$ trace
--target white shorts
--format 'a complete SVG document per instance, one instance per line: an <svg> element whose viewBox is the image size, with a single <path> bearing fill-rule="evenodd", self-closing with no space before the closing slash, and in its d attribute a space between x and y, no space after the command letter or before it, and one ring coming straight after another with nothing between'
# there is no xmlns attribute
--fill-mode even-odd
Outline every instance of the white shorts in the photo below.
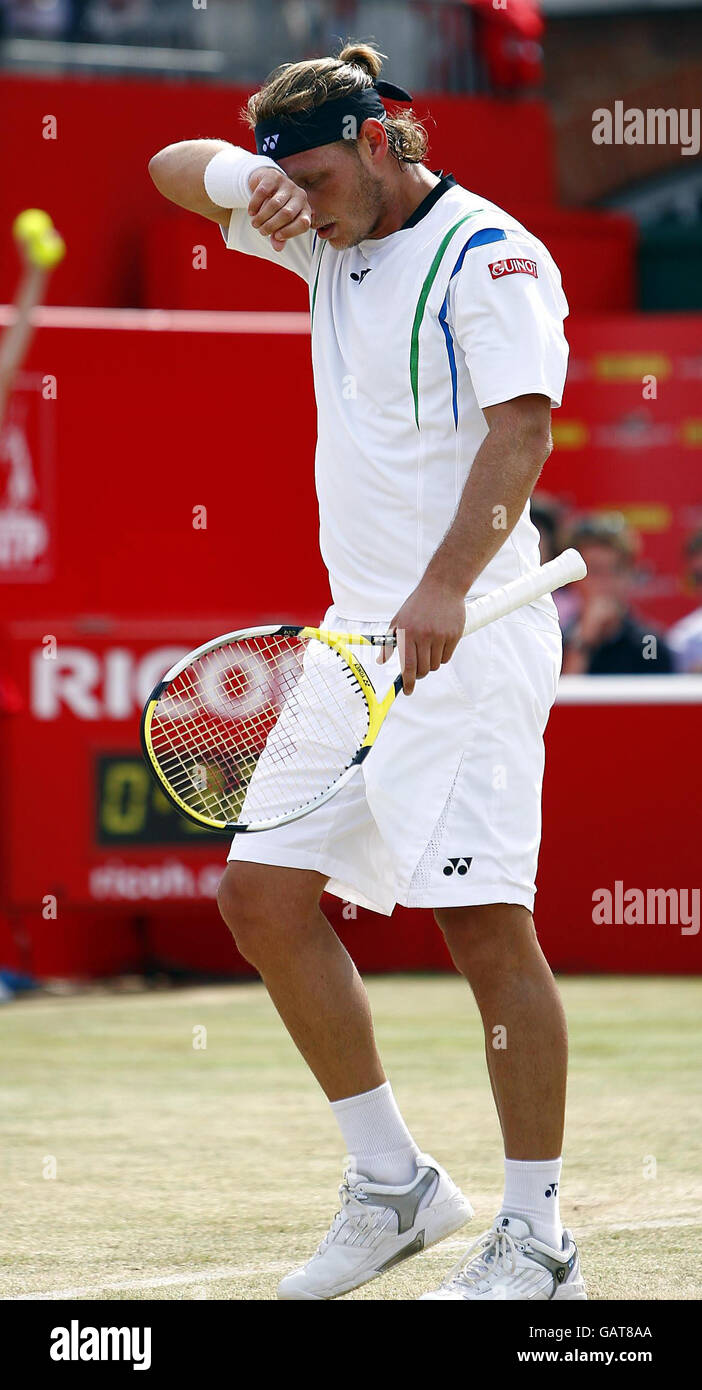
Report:
<svg viewBox="0 0 702 1390"><path fill-rule="evenodd" d="M533 907L541 822L541 791L544 762L543 733L557 689L562 647L555 605L551 616L542 604L493 623L460 642L450 662L418 681L411 696L398 695L373 748L347 785L331 800L303 818L272 830L235 835L228 859L314 870L328 877L327 892L388 916L397 903L410 907L444 907L502 902ZM400 670L397 654L384 665L376 665L376 649L356 648L380 695ZM323 621L324 628L381 633L387 625L345 619L331 606Z"/></svg>

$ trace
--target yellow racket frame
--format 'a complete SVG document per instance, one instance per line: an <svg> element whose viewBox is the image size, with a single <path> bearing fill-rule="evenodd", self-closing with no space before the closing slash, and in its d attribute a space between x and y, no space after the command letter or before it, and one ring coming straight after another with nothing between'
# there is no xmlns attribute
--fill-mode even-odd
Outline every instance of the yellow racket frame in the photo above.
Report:
<svg viewBox="0 0 702 1390"><path fill-rule="evenodd" d="M378 698L372 680L350 647L381 645L382 639L372 639L360 633L351 634L314 627L275 624L235 631L211 640L182 657L164 676L151 693L144 707L141 722L141 742L145 759L163 792L176 808L191 821L211 830L232 833L253 833L298 819L323 803L336 793L367 755L377 737L388 711L402 687L402 677L398 676L382 699ZM160 700L170 684L189 666L204 656L230 643L264 635L296 637L307 641L316 640L334 650L349 668L358 683L368 710L369 725L365 738L351 761L329 788L303 807L285 816L253 825L214 819L197 811L187 804L174 789L164 774L154 749L151 731L154 715Z"/></svg>

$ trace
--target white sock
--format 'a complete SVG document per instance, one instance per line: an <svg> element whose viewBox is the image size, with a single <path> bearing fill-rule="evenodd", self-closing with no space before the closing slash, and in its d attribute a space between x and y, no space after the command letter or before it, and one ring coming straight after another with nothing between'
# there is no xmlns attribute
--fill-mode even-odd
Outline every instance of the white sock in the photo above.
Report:
<svg viewBox="0 0 702 1390"><path fill-rule="evenodd" d="M560 1216L558 1195L562 1162L561 1157L545 1161L520 1161L505 1159L505 1190L502 1211L525 1217L531 1225L536 1238L554 1249L561 1249L563 1229Z"/></svg>
<svg viewBox="0 0 702 1390"><path fill-rule="evenodd" d="M374 1182L388 1186L403 1186L411 1182L417 1171L416 1156L420 1152L404 1122L395 1100L390 1083L386 1081L383 1085L361 1094L331 1102L331 1108L339 1124L349 1155L351 1169Z"/></svg>

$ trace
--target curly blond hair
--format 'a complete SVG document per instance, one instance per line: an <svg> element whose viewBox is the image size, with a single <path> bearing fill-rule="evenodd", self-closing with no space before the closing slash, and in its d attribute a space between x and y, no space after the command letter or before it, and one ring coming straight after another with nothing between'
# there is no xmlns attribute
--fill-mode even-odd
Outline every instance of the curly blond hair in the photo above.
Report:
<svg viewBox="0 0 702 1390"><path fill-rule="evenodd" d="M316 107L327 101L370 87L380 74L385 56L371 44L348 41L336 58L330 57L283 64L273 71L259 90L252 95L240 114L252 129L259 121ZM391 152L400 163L421 163L427 154L428 132L410 109L388 117L384 123Z"/></svg>

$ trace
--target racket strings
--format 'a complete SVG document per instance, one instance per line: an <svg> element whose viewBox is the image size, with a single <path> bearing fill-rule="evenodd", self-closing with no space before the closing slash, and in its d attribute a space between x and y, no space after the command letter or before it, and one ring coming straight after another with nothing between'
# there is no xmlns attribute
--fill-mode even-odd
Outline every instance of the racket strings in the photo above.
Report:
<svg viewBox="0 0 702 1390"><path fill-rule="evenodd" d="M243 638L206 653L173 679L156 704L151 723L151 747L164 777L178 798L190 809L222 825L278 819L312 803L338 781L366 737L370 716L363 690L345 659L324 643L294 635L267 634Z"/></svg>

